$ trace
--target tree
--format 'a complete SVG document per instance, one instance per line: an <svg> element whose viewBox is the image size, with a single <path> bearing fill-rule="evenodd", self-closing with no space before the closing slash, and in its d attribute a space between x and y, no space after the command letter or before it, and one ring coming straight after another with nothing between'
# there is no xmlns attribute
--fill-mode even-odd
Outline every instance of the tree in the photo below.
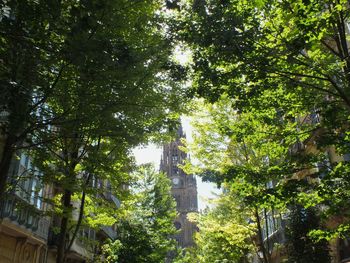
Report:
<svg viewBox="0 0 350 263"><path fill-rule="evenodd" d="M185 168L194 173L200 174L204 180L215 182L220 185L224 183L236 201L239 200L239 206L246 213L246 219L255 223L254 233L256 250L262 252L264 262L272 262L271 255L272 248L276 246L272 243L264 241L265 237L270 235L280 223L280 213L288 211L291 204L297 203L304 206L313 206L319 202L317 191L321 185L319 180L309 180L297 177L296 174L312 168L313 164L309 164L310 160L305 156L305 162L294 163L296 159L290 151L289 142L298 139L296 135L300 135L300 139L309 137L308 132L300 133L295 131L295 123L286 121L281 122L276 111L270 108L265 111L258 111L238 113L232 106L230 99L224 96L214 104L198 103L197 111L193 119L194 134L192 143L187 146L192 153L200 162L195 165L187 164ZM317 176L315 170L313 176Z"/></svg>
<svg viewBox="0 0 350 263"><path fill-rule="evenodd" d="M287 240L288 254L288 262L296 262L300 263L305 262L323 262L327 263L332 261L329 254L328 242L324 240L317 242L311 239L309 235L309 231L320 227L319 220L316 209L310 208L305 209L299 205L292 207L289 217L291 219L287 229L288 242Z"/></svg>
<svg viewBox="0 0 350 263"><path fill-rule="evenodd" d="M138 30L140 43L126 42L123 48L128 49L126 61L120 59L121 67L113 65L103 64L99 67L88 68L88 75L93 74L95 70L100 71L103 65L107 66L107 70L97 73L103 75L103 79L89 78L85 79L85 75L79 77L70 84L74 87L70 94L64 88L55 90L60 94L49 102L55 112L69 112L65 121L60 125L56 125L57 129L56 133L40 134L43 139L54 135L53 143L47 143L41 148L50 154L52 161L41 159L49 165L54 164L54 171L62 171L62 176L55 184L62 187L64 211L69 212L63 215L61 223L59 255L63 254L67 226L71 212L71 196L82 188L79 178L79 173L83 171L94 175L98 178L102 177L95 165L100 146L104 147L102 154L102 165L109 164L108 159L114 151L127 152L133 147L144 142L157 131L165 130L173 120L170 116L176 107L174 103L176 89L171 89L171 83L166 77L166 72L160 68L166 60L168 53L165 49L163 54L158 48L156 54L154 49L139 50L139 45L151 45L158 36L145 35L143 42ZM59 258L64 258L60 255L57 262L61 262ZM119 34L112 36L118 38ZM161 44L161 39L156 43Z"/></svg>
<svg viewBox="0 0 350 263"><path fill-rule="evenodd" d="M90 149L82 151L75 155L73 146L78 145L77 142L70 138L65 138L56 142L56 146L64 152L60 155L55 153L56 148L49 148L48 144L40 152L38 149L31 155L36 157L35 163L43 174L43 182L52 184L54 188L53 216L60 219L57 223L60 226L54 226L58 229L58 241L57 262L66 262L66 257L80 229L84 226L91 227L95 229L105 225L113 225L120 213L116 212L113 204L103 198L108 192L122 199L123 193L122 187L128 184L130 180L131 159L128 155L128 151L130 146L126 144L115 146L115 141L100 140L90 144L83 144ZM108 182L109 188L105 183ZM41 155L45 155L44 159Z"/></svg>
<svg viewBox="0 0 350 263"><path fill-rule="evenodd" d="M118 223L118 238L115 242L119 244L118 248L109 252L109 257L116 259L118 263L130 262L141 263L139 262L155 263L164 262L169 252L175 248L175 240L170 237L176 232L173 222L176 216L175 202L171 195L170 188L170 182L165 174L157 174L150 165L141 166L137 174L138 182L133 188L135 196L128 205L130 210L127 218Z"/></svg>
<svg viewBox="0 0 350 263"><path fill-rule="evenodd" d="M254 253L254 245L252 238L255 233L255 224L249 223L250 211L242 208L239 203L234 194L227 189L216 201L213 208L206 211L202 214L198 214L193 217L200 231L196 233L195 239L196 245L193 249L193 251L186 252L192 255L192 262L204 263L215 262L246 262L249 253Z"/></svg>
<svg viewBox="0 0 350 263"><path fill-rule="evenodd" d="M240 110L249 105L249 101L260 96L261 92L267 89L274 89L281 84L288 90L295 92L302 88L301 101L312 95L324 102L325 94L334 97L337 104L346 108L348 104L347 92L348 86L347 73L348 65L346 35L346 19L349 14L346 1L316 1L309 2L299 1L291 3L287 1L252 1L248 3L238 0L236 1L190 1L184 4L178 25L176 35L187 43L193 52L194 70L194 81L193 88L196 93L213 101L217 100L221 94L226 93L236 99L235 103Z"/></svg>
<svg viewBox="0 0 350 263"><path fill-rule="evenodd" d="M163 108L158 112L164 112L181 104L173 102L178 94L173 92L174 82L168 76L173 64L169 59L172 47L159 27L163 27L163 19L156 11L162 7L161 1L152 2L148 1L131 3L99 0L100 1L69 1L53 3L8 1L1 3L1 42L2 78L3 84L0 91L1 98L7 98L0 102L1 111L7 120L1 120L1 131L4 142L1 146L0 175L0 194L4 194L11 160L18 149L44 144L56 139L40 137L43 130L75 122L87 121L90 117L85 113L99 112L99 115L117 113L120 120L124 118L123 109L138 108L141 112L143 108ZM133 93L145 96L145 101L133 101ZM87 110L75 116L73 110L80 110L83 108ZM152 119L151 115L144 114L145 121ZM100 104L104 99L106 104ZM80 104L76 102L81 98Z"/></svg>
<svg viewBox="0 0 350 263"><path fill-rule="evenodd" d="M4 142L1 146L0 173L0 196L4 194L11 160L16 150L24 144L30 144L30 135L37 127L46 128L50 118L43 120L44 113L48 111L43 106L65 70L68 63L62 57L65 45L65 38L71 29L62 25L71 25L72 16L68 11L74 3L69 1L57 6L39 2L2 1L0 5L1 13L0 25L1 29L1 46L0 55L2 63L1 70L0 107L5 119L1 119L1 136Z"/></svg>
<svg viewBox="0 0 350 263"><path fill-rule="evenodd" d="M285 207L290 200L295 199L307 206L326 205L325 217L331 220L331 215L343 215L345 225L349 207L341 200L347 200L349 163L340 156L350 151L348 146L349 86L349 63L346 24L349 14L348 1L249 1L199 1L182 2L178 21L172 25L174 29L174 37L184 41L193 54L193 81L192 86L193 96L203 98L210 102L220 102L222 98L230 100L222 110L236 113L232 119L219 120L224 114L216 112L217 116L211 115L217 125L215 135L207 138L205 147L200 146L203 159L215 167L215 162L210 162L209 156L213 153L220 153L219 159L223 165L215 169L216 173L208 173L208 177L216 181L232 181L239 177L254 185L251 197L261 197L264 202L276 205L276 200L281 200L280 204ZM272 189L265 188L268 181L274 181L277 185ZM232 164L232 157L237 158L241 164ZM214 144L219 145L216 150L212 151ZM230 151L230 156L226 155L226 150ZM322 181L315 179L322 176ZM340 224L339 229L346 229Z"/></svg>
<svg viewBox="0 0 350 263"><path fill-rule="evenodd" d="M40 2L27 3L8 1L2 5L5 16L2 23L4 31L2 55L5 62L4 80L6 84L1 91L1 97L9 97L8 101L4 101L4 109L10 113L4 129L5 143L2 155L0 193L4 192L9 164L16 149L23 147L30 148L31 155L35 157L35 164L44 174L44 183L54 183L62 197L62 217L57 262L64 261L66 251L68 227L72 220L72 196L81 196L80 215L76 229L77 230L83 214L85 197L93 179L103 179L107 178L111 181L123 182L119 167L125 167L130 160L126 157L131 148L156 136L156 132L164 132L178 120L173 112L182 107L178 95L183 94L179 84L174 82L170 74L172 63L169 59L172 47L161 30L163 19L158 12L163 4L159 1L148 1L131 3L123 1L75 1L60 3L46 11L46 5ZM12 36L14 27L18 29L18 35ZM12 45L18 37L19 41L16 45ZM16 86L9 90L9 85ZM73 237L68 243L72 244Z"/></svg>

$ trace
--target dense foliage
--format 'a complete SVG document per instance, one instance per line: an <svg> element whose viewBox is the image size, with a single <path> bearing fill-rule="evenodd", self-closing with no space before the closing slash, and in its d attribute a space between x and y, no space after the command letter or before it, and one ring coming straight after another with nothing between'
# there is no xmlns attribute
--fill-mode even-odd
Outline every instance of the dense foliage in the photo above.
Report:
<svg viewBox="0 0 350 263"><path fill-rule="evenodd" d="M132 203L134 207L124 219L119 221L108 203L99 198L106 190L101 182L109 182L109 190L120 197L122 187L129 183L133 163L130 153L132 147L158 138L174 127L188 98L193 99L194 139L187 147L200 162L182 167L189 173L198 174L205 180L226 186L216 207L195 218L201 231L197 234L197 246L178 258L178 262L245 262L247 255L259 254L264 263L271 262L272 249L278 247L265 240L272 233L268 222L280 222L281 214L290 215L289 242L286 248L291 260L328 262L328 256L325 241L349 235L350 164L349 159L350 146L349 127L350 100L349 5L348 0L251 0L226 0L136 1L113 0L23 1L9 0L0 2L0 99L0 199L6 191L14 190L7 182L11 162L24 147L34 162L32 174L40 173L43 183L54 185L53 210L60 220L57 263L63 263L81 224L100 226L102 221L119 224L120 237L103 249L111 262L162 262L174 245L167 239L173 232L174 207L165 175L156 175L149 167L140 172L140 186ZM175 63L171 52L177 49L190 53L189 71ZM104 212L100 213L90 207L97 202ZM187 72L191 81L183 81ZM337 217L337 224L327 224ZM188 85L191 92L183 92Z"/></svg>
<svg viewBox="0 0 350 263"><path fill-rule="evenodd" d="M46 3L41 1L2 1L1 6L1 69L2 83L0 93L1 100L0 107L4 118L1 122L2 143L3 147L0 163L0 194L5 192L7 175L11 160L16 150L33 145L44 144L55 138L43 138L36 133L65 124L70 132L73 125L82 129L89 125L88 132L98 131L106 136L120 135L126 132L128 137L136 141L135 129L148 133L161 129L171 122L165 114L180 105L175 98L181 98L182 92L170 76L173 63L169 60L172 48L163 31L158 29L164 27L163 20L158 11L163 7L161 1L150 1L134 2L96 0L98 1L71 1ZM134 129L124 128L124 124L134 124ZM111 132L112 128L121 132ZM102 126L105 130L99 131Z"/></svg>
<svg viewBox="0 0 350 263"><path fill-rule="evenodd" d="M187 263L194 262L198 263L227 262L246 262L250 254L254 252L253 240L255 225L250 223L247 219L251 216L250 212L242 208L234 193L227 191L212 203L213 207L212 209L207 208L205 211L199 214L192 214L190 219L195 222L199 229L195 236L195 241L196 245L192 248L186 248L184 256L181 253L175 261L177 263Z"/></svg>
<svg viewBox="0 0 350 263"><path fill-rule="evenodd" d="M318 262L327 263L331 262L331 258L329 253L329 249L327 241L323 240L317 243L313 242L308 234L310 230L320 228L320 221L315 208L310 208L306 209L298 205L291 208L291 211L289 216L290 220L286 231L288 239L287 244L288 256L288 262L296 262L301 263L306 262Z"/></svg>
<svg viewBox="0 0 350 263"><path fill-rule="evenodd" d="M118 234L117 240L110 244L107 244L104 248L111 262L125 263L129 262L142 263L157 263L164 262L169 252L175 249L175 240L170 237L176 232L173 222L176 216L175 202L170 192L170 181L165 174L155 172L153 167L147 165L141 167L137 174L138 180L136 184L133 188L134 193L133 198L127 205L129 207L127 216L117 224ZM118 249L108 250L114 244L119 244Z"/></svg>
<svg viewBox="0 0 350 263"><path fill-rule="evenodd" d="M7 191L14 191L10 184L6 184L11 161L21 149L25 148L33 160L32 174L40 174L42 183L54 186L53 210L60 219L60 224L57 263L63 262L84 218L91 216L84 212L85 200L96 198L96 194L103 194L105 187L96 190L97 182L103 185L107 179L114 194L120 196L120 186L128 182L128 173L133 165L130 156L131 149L137 145L158 139L174 127L178 120L185 99L181 85L181 79L173 74L174 63L171 58L173 48L164 30L164 19L160 11L164 6L162 1L131 1L90 0L85 1L54 1L49 3L44 1L3 1L0 6L1 14L1 70L0 109L6 118L1 121L0 197Z"/></svg>
<svg viewBox="0 0 350 263"><path fill-rule="evenodd" d="M324 231L316 227L307 231L317 240L337 238L348 231L349 208L348 204L349 174L349 163L346 155L349 151L348 128L350 83L348 35L347 22L349 18L348 1L243 1L239 0L223 1L180 1L177 10L177 23L172 24L173 33L192 54L192 93L194 98L202 98L198 104L199 113L194 114L195 142L188 147L200 162L194 166L188 165L187 170L200 174L205 179L220 184L224 182L237 193L247 209L256 209L254 220L257 224L258 249L262 254L264 262L270 262L270 243L262 241L264 228L259 228L259 211L283 213L288 211L293 203L306 208L315 207L321 219L320 224L324 226L336 216L341 217L341 223Z"/></svg>

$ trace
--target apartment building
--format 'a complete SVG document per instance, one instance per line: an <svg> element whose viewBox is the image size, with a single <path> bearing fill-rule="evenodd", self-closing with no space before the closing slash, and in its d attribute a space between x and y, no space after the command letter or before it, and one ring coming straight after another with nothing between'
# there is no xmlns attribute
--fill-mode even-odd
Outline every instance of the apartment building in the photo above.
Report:
<svg viewBox="0 0 350 263"><path fill-rule="evenodd" d="M58 241L57 226L59 226L60 218L53 216L49 213L51 206L49 201L57 190L53 185L42 185L40 178L41 174L32 165L32 161L28 155L21 153L18 160L13 160L10 171L10 190L0 202L0 263L56 263L57 245ZM94 262L95 259L100 256L100 248L99 244L103 243L107 238L114 240L117 236L115 226L106 226L108 225L94 229L87 227L81 227L76 238L67 254L67 263L73 263ZM108 181L96 181L96 186L103 190L98 198L102 198L117 209L120 207L120 202L112 193L111 187ZM78 209L74 209L73 218L78 219ZM79 202L75 202L73 206L79 209Z"/></svg>
<svg viewBox="0 0 350 263"><path fill-rule="evenodd" d="M45 213L48 208L47 203L43 202L43 199L49 197L50 193L50 188L48 185L42 186L38 179L39 173L30 174L28 171L32 169L30 159L26 154L21 154L19 160L14 160L10 170L10 191L5 196L4 200L0 200L0 262L9 263L42 263L46 262L48 237L50 225L50 219Z"/></svg>

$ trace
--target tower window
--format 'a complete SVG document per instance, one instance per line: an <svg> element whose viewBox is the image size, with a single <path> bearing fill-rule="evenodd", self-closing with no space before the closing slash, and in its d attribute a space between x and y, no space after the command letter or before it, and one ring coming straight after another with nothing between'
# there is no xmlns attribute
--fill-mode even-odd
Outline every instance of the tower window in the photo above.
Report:
<svg viewBox="0 0 350 263"><path fill-rule="evenodd" d="M181 229L181 223L177 221L176 222L175 220L174 225L176 229L177 230Z"/></svg>
<svg viewBox="0 0 350 263"><path fill-rule="evenodd" d="M178 156L177 155L173 155L172 158L173 163L177 163L178 159Z"/></svg>

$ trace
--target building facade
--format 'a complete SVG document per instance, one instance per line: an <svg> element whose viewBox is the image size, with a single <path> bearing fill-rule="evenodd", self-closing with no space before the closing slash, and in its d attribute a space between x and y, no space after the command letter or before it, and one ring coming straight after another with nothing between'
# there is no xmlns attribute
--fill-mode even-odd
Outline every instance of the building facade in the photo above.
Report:
<svg viewBox="0 0 350 263"><path fill-rule="evenodd" d="M160 171L165 172L170 179L172 184L171 191L172 195L176 201L178 216L175 221L174 224L179 233L175 237L179 246L183 248L193 246L193 235L196 230L196 226L188 220L187 215L189 213L198 211L197 191L197 185L195 176L187 174L179 167L187 158L187 154L180 149L181 144L181 139L185 138L185 135L181 126L180 126L175 140L170 143L163 146L163 153L160 166Z"/></svg>
<svg viewBox="0 0 350 263"><path fill-rule="evenodd" d="M58 234L54 230L60 223L60 218L52 215L49 211L52 210L50 203L45 201L52 198L58 190L52 185L42 184L40 178L40 173L32 165L31 157L21 152L18 159L13 158L9 176L9 184L11 188L0 202L0 263L52 263L56 262L58 239ZM76 238L67 254L66 263L75 263L96 262L95 258L100 256L100 249L99 244L102 244L107 238L115 240L117 236L115 226L110 226L106 225L94 229L82 226ZM117 210L120 206L120 201L112 194L110 183L107 181L96 180L95 188L103 189L100 194L100 198L113 205ZM73 215L73 220L77 220L79 205L78 203L72 203L75 208Z"/></svg>

